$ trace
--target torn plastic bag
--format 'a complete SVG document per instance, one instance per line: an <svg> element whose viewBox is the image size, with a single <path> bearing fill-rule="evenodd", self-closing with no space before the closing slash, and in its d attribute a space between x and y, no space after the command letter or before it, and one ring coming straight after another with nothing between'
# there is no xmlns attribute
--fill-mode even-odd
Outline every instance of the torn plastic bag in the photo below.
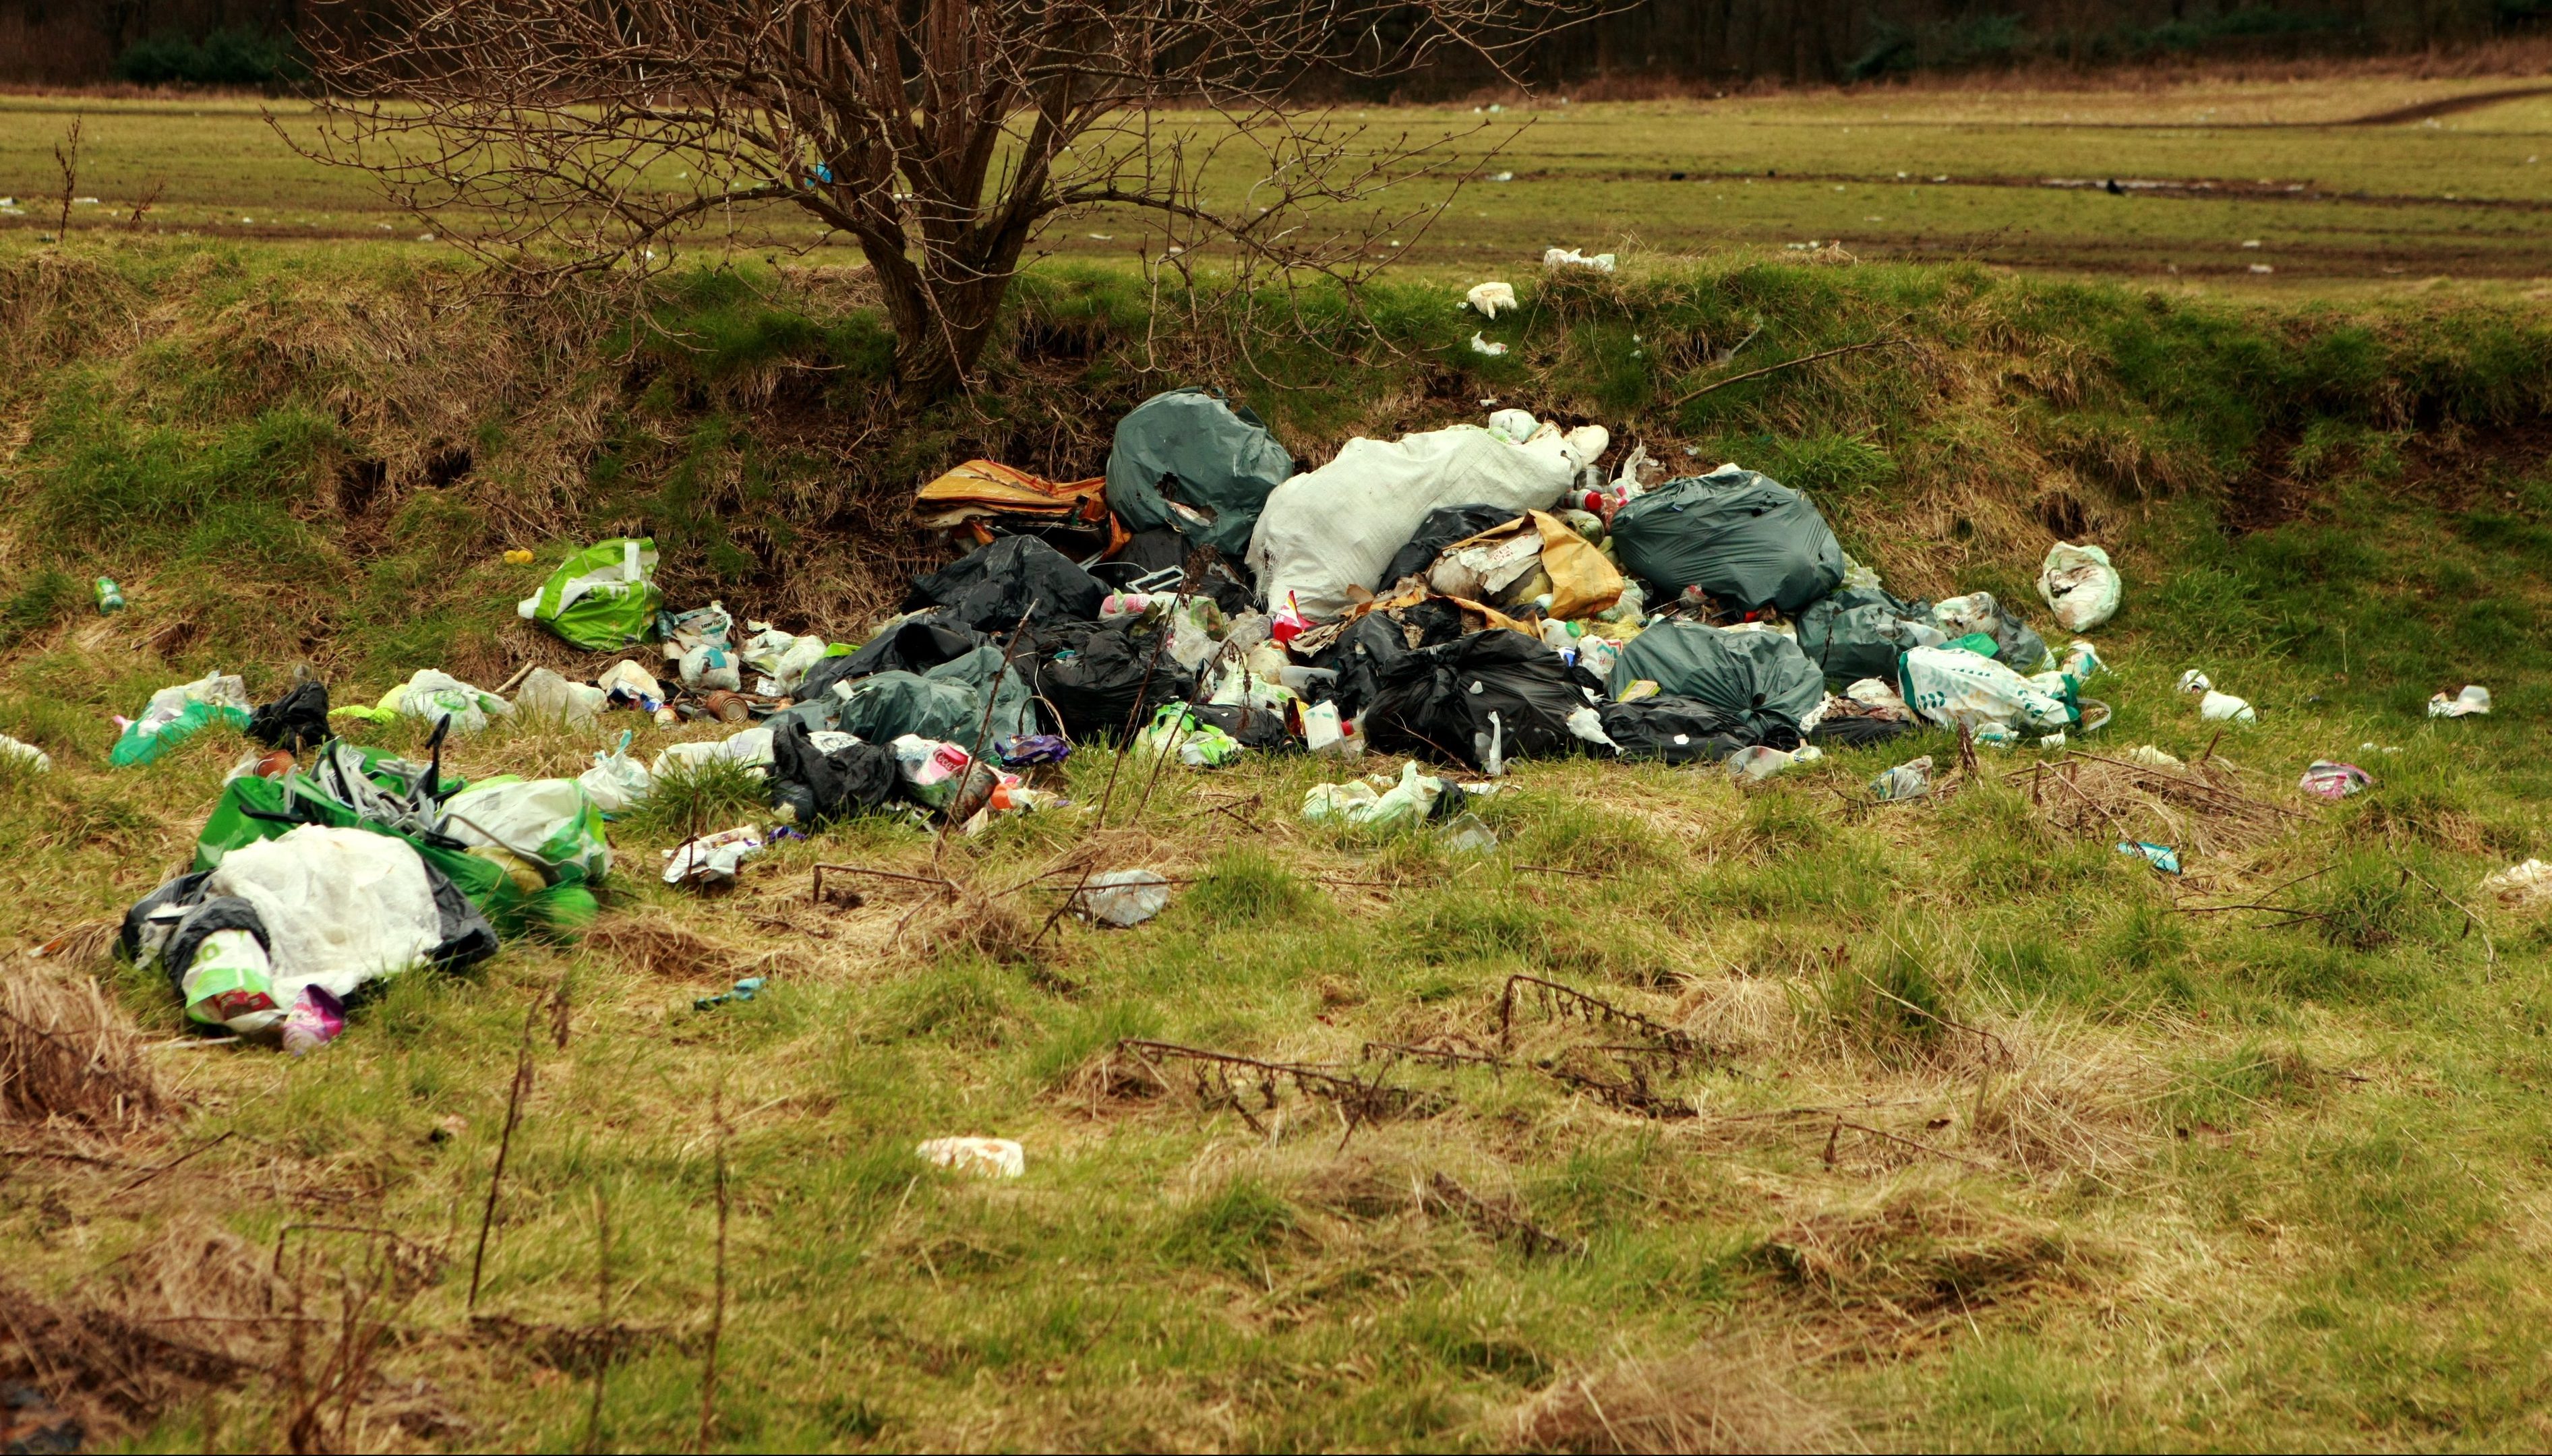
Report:
<svg viewBox="0 0 2552 1456"><path fill-rule="evenodd" d="M1336 674L1328 698L1345 718L1353 719L1373 701L1390 670L1412 652L1401 624L1380 612L1367 614L1348 624L1329 651L1315 659L1316 665Z"/></svg>
<svg viewBox="0 0 2552 1456"><path fill-rule="evenodd" d="M250 738L268 747L296 753L324 742L331 734L328 724L329 694L324 683L308 680L297 682L273 701L256 708L245 729Z"/></svg>
<svg viewBox="0 0 2552 1456"><path fill-rule="evenodd" d="M1190 768L1221 768L1237 760L1244 750L1242 745L1220 727L1206 721L1186 703L1165 705L1136 737L1134 746L1143 757L1175 755L1181 763Z"/></svg>
<svg viewBox="0 0 2552 1456"><path fill-rule="evenodd" d="M807 671L795 695L801 701L829 698L835 684L883 672L900 671L919 674L963 657L988 641L985 635L934 612L910 617L889 625L860 649L847 655L823 657Z"/></svg>
<svg viewBox="0 0 2552 1456"><path fill-rule="evenodd" d="M880 744L852 740L825 746L801 722L784 724L775 732L770 783L773 804L790 810L798 824L811 828L856 811L880 806L893 794L901 780L894 752Z"/></svg>
<svg viewBox="0 0 2552 1456"><path fill-rule="evenodd" d="M2051 655L2042 637L1988 591L1979 591L1942 600L1931 609L1934 623L1951 639L1977 633L1988 634L1994 641L1993 659L2023 675L2037 674L2049 665Z"/></svg>
<svg viewBox="0 0 2552 1456"><path fill-rule="evenodd" d="M715 761L731 762L758 773L766 771L773 760L772 745L776 731L768 725L744 729L717 740L694 740L671 744L661 751L648 768L653 777L660 780L672 773L695 773L699 766Z"/></svg>
<svg viewBox="0 0 2552 1456"><path fill-rule="evenodd" d="M1262 508L1273 490L1293 474L1293 460L1252 411L1233 408L1205 387L1191 386L1155 394L1118 420L1107 468L1108 506L1134 532L1169 527L1199 545L1235 556L1247 550Z"/></svg>
<svg viewBox="0 0 2552 1456"><path fill-rule="evenodd" d="M2118 609L2122 595L2122 581L2104 549L2096 546L2075 546L2061 542L2050 550L2037 579L2038 591L2067 632L2085 633L2107 622Z"/></svg>
<svg viewBox="0 0 2552 1456"><path fill-rule="evenodd" d="M253 715L242 677L216 673L191 682L173 685L156 691L138 718L122 724L119 740L110 752L110 763L118 767L149 764L209 726L246 727Z"/></svg>
<svg viewBox="0 0 2552 1456"><path fill-rule="evenodd" d="M1626 644L1617 656L1608 686L1618 698L1637 680L1654 680L1664 694L1693 697L1751 726L1761 743L1775 724L1795 734L1824 699L1824 677L1791 638L1774 632L1724 630L1697 621L1674 620L1651 626Z"/></svg>
<svg viewBox="0 0 2552 1456"><path fill-rule="evenodd" d="M2066 728L2078 721L2078 710L2063 696L2021 675L1999 661L1954 648L1914 648L1901 659L1900 692L1908 707L1926 721L1943 726L1981 729L1989 725L2042 732Z"/></svg>
<svg viewBox="0 0 2552 1456"><path fill-rule="evenodd" d="M1518 511L1490 504L1471 503L1431 509L1404 546L1395 553L1378 579L1378 589L1389 589L1412 575L1424 576L1444 549L1518 518Z"/></svg>
<svg viewBox="0 0 2552 1456"><path fill-rule="evenodd" d="M1094 619L1107 587L1101 581L1042 541L1029 537L1006 537L985 546L938 572L913 578L909 607L936 607L938 615L981 631L1008 633L1024 618L1031 623Z"/></svg>
<svg viewBox="0 0 2552 1456"><path fill-rule="evenodd" d="M171 881L133 906L123 924L124 947L137 963L167 973L193 1018L252 1035L277 1029L306 987L317 986L342 1002L364 986L423 964L469 965L494 952L496 936L469 900L410 844L396 837L355 829L304 825L232 851L217 868Z"/></svg>
<svg viewBox="0 0 2552 1456"><path fill-rule="evenodd" d="M1610 521L1611 541L1621 567L1671 596L1696 586L1716 598L1749 611L1770 606L1793 616L1840 585L1845 568L1842 548L1821 514L1803 495L1755 471L1725 465L1707 475L1671 480L1627 502Z"/></svg>
<svg viewBox="0 0 2552 1456"><path fill-rule="evenodd" d="M1739 750L1773 738L1773 746L1797 746L1796 731L1777 723L1768 723L1769 735L1744 715L1731 713L1695 697L1658 695L1631 703L1611 703L1600 709L1602 725L1623 759L1662 761L1671 764L1720 761Z"/></svg>
<svg viewBox="0 0 2552 1456"><path fill-rule="evenodd" d="M1313 618L1334 617L1351 605L1356 593L1378 590L1384 569L1436 507L1473 502L1506 508L1516 514L1552 506L1580 469L1599 456L1610 438L1597 426L1561 433L1556 426L1537 425L1523 411L1501 411L1490 428L1468 425L1405 436L1394 443L1352 438L1327 466L1287 480L1269 495L1247 553L1261 595L1270 605L1289 604Z"/></svg>
<svg viewBox="0 0 2552 1456"><path fill-rule="evenodd" d="M763 622L748 622L752 634L739 652L744 664L770 679L780 693L795 694L808 673L827 658L828 647L822 636L790 634Z"/></svg>
<svg viewBox="0 0 2552 1456"><path fill-rule="evenodd" d="M615 538L599 542L567 558L538 592L518 603L518 616L546 627L573 645L591 651L607 651L646 640L653 634L664 597L652 578L659 559L652 538Z"/></svg>
<svg viewBox="0 0 2552 1456"><path fill-rule="evenodd" d="M1118 741L1143 724L1165 704L1184 700L1192 693L1193 681L1163 650L1154 658L1158 632L1137 632L1120 627L1097 628L1074 624L1037 636L1039 658L1034 667L1034 693L1057 715L1061 729L1076 740Z"/></svg>
<svg viewBox="0 0 2552 1456"><path fill-rule="evenodd" d="M593 766L578 777L578 781L585 789L588 798L606 818L624 813L647 796L653 789L653 779L647 767L631 758L627 752L634 738L634 730L623 730L612 749L595 753Z"/></svg>
<svg viewBox="0 0 2552 1456"><path fill-rule="evenodd" d="M1244 749L1271 752L1284 752L1301 746L1286 730L1284 711L1263 706L1191 702L1187 705L1189 713L1201 723L1223 732Z"/></svg>
<svg viewBox="0 0 2552 1456"><path fill-rule="evenodd" d="M523 680L514 700L517 711L539 721L570 726L588 726L608 704L609 695L602 687L572 681L548 668L536 668Z"/></svg>
<svg viewBox="0 0 2552 1456"><path fill-rule="evenodd" d="M1427 582L1435 592L1454 598L1541 608L1547 617L1565 620L1591 616L1615 605L1626 584L1619 571L1591 544L1549 512L1534 511L1448 547L1430 570Z"/></svg>
<svg viewBox="0 0 2552 1456"><path fill-rule="evenodd" d="M511 703L439 670L420 669L404 683L389 690L379 704L382 708L432 725L449 718L451 733L465 735L484 731L492 717L510 716L515 711Z"/></svg>
<svg viewBox="0 0 2552 1456"><path fill-rule="evenodd" d="M967 654L918 673L889 672L858 678L835 692L842 700L837 715L838 727L867 741L882 743L908 733L972 745L981 731L986 746L1000 738L1034 732L1036 727L1029 689L1015 660L1005 670L1003 651L985 642ZM989 727L985 721L988 696L991 704Z"/></svg>
<svg viewBox="0 0 2552 1456"><path fill-rule="evenodd" d="M1444 810L1460 813L1469 797L1450 781L1426 774L1417 760L1406 761L1396 781L1390 776L1380 775L1333 784L1319 784L1307 791L1301 813L1307 823L1338 822L1366 828L1398 828L1418 825L1437 817L1451 817Z"/></svg>
<svg viewBox="0 0 2552 1456"><path fill-rule="evenodd" d="M1897 676L1897 656L1915 646L1939 646L1947 637L1931 623L1929 603L1904 601L1877 587L1844 587L1807 607L1796 619L1797 639L1802 650L1832 683L1874 677L1892 680Z"/></svg>
<svg viewBox="0 0 2552 1456"><path fill-rule="evenodd" d="M1112 526L1103 476L1067 482L1049 480L999 463L980 459L967 462L920 487L912 507L916 524L931 529L963 529L980 542L997 535L1033 535L1065 543L1080 553L1111 546Z"/></svg>
<svg viewBox="0 0 2552 1456"><path fill-rule="evenodd" d="M600 881L607 874L610 861L602 814L577 780L562 779L525 780L500 778L481 780L444 800L443 832L465 845L499 848L542 869L546 884Z"/></svg>
<svg viewBox="0 0 2552 1456"><path fill-rule="evenodd" d="M1598 709L1604 700L1599 682L1534 639L1507 630L1478 633L1448 645L1415 651L1391 666L1364 717L1364 733L1372 751L1425 756L1496 774L1506 761L1564 756L1603 742Z"/></svg>

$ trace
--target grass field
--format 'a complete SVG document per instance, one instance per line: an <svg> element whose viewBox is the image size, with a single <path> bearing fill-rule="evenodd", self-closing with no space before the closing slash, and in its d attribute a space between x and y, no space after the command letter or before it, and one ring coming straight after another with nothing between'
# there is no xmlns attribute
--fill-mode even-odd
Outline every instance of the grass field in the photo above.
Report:
<svg viewBox="0 0 2552 1456"><path fill-rule="evenodd" d="M1067 260L1030 278L984 397L916 414L885 387L877 323L841 270L747 271L515 305L472 293L439 250L332 239L364 203L258 152L244 111L198 119L230 169L168 184L168 236L0 239L0 728L52 754L49 776L0 763L0 993L105 996L114 1108L44 1121L43 1090L0 1094L0 1379L34 1381L131 1449L664 1449L700 1439L715 1449L2538 1448L2550 1444L2552 921L2480 891L2486 873L2552 851L2551 334L2506 290L2396 290L2372 271L2299 283L2263 217L2342 218L2334 200L2211 201L1893 179L1926 146L1990 139L2017 173L2084 171L2113 137L2148 177L2207 156L2172 132L2017 126L2078 114L2325 122L2450 87L2259 95L1806 97L1545 115L1477 244L1602 243L1609 199L1693 198L1687 241L1761 244L1702 261L1637 257L1620 276L1533 278L1481 358L1446 256L1315 342L1233 349L1211 298L1154 297L1116 266ZM1301 822L1303 791L1349 771L1295 758L1153 776L1085 747L1056 777L1076 806L946 842L880 818L784 846L714 898L659 884L660 852L750 811L735 783L697 783L618 825L601 919L582 939L520 939L468 976L405 976L308 1059L187 1041L169 991L76 935L62 961L14 953L115 916L183 863L241 742L215 734L145 770L110 769L111 715L215 667L269 694L308 663L350 703L433 666L490 684L523 663L601 668L516 620L512 603L581 541L652 529L672 594L856 641L932 551L899 527L912 485L977 453L1064 477L1097 471L1116 416L1153 389L1203 378L1231 385L1300 453L1475 416L1480 398L1605 423L1670 461L1743 459L1810 491L1854 553L1907 593L1988 588L2032 610L2036 563L2057 534L2107 543L2128 574L2126 611L2097 635L2117 720L2079 748L2213 757L2242 803L2126 825L2180 848L2185 874L2157 875L2017 749L1938 800L1869 803L1869 776L1949 739L1833 757L1747 791L1714 769L1528 763L1483 810L1500 845L1463 855L1425 832L1366 839ZM1768 249L1795 231L1882 254L1845 215L1972 203L1945 238L2046 214L2073 231L2035 260L2075 271L2111 206L2201 236L2263 236L2263 298ZM2231 129L2205 174L2376 191L2411 181L2521 202L2520 102L2415 129ZM1355 1125L1295 1084L1147 1074L1127 1037L1383 1078L1409 1094ZM1183 881L1161 918L1128 932L1048 919L1081 868L1138 865ZM627 720L583 732L514 724L455 747L455 773L575 773ZM1625 182L1669 158L1668 123L1721 156L1854 181ZM1568 986L1688 1037L1690 1056L1619 1053L1643 1032L1558 1016L1516 974ZM1768 364L1886 330L1908 346L1824 360L1673 404L1738 338ZM922 1166L916 1140L967 1132L1020 1139L1027 1176L989 1184ZM2189 666L2258 703L2261 722L2216 732L2171 684ZM2364 764L2376 786L2336 805L2294 787L2316 757ZM59 113L14 102L7 173L36 167ZM1708 234L1712 187L1802 211ZM857 902L814 898L816 862L955 881L857 880ZM2492 716L2439 722L2422 704L2469 681L2491 686ZM209 237L215 201L311 236ZM1510 1064L1428 1066L1379 1044L1463 1048ZM93 573L125 583L127 612L86 608ZM693 1006L747 974L769 981L753 1001Z"/></svg>
<svg viewBox="0 0 2552 1456"><path fill-rule="evenodd" d="M1493 115L1468 108L1374 108L1338 117L1382 135L1453 139L1475 178L1442 220L1407 253L1417 265L1455 270L1514 264L1551 245L1679 253L1838 242L1866 259L1973 260L2071 272L2226 280L2255 291L2294 293L2415 285L2440 276L2542 284L2552 210L2552 93L2452 109L2456 100L2526 88L2506 78L2435 81L2360 76L2281 83L2217 81L2121 91L1870 91L1680 102L1518 106ZM19 198L18 228L53 228L61 184L52 151L75 116L86 136L76 227L122 228L138 200L160 187L146 226L190 236L407 243L443 224L387 213L362 176L323 169L296 156L251 100L145 101L39 96L0 98L0 191ZM1047 246L1066 256L1129 257L1144 231L1135 219L1099 216L1056 227ZM767 243L810 246L816 230L786 214L768 224ZM2441 113L2369 126L2357 120L2443 105ZM287 133L308 134L293 104L273 106ZM1442 197L1441 184L1409 182L1410 203ZM2119 197L2099 188L2110 179L2136 185Z"/></svg>

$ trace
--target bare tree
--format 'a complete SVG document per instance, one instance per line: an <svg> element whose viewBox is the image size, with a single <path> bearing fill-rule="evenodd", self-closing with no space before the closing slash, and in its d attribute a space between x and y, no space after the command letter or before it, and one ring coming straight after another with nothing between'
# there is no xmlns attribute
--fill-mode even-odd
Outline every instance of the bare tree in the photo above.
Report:
<svg viewBox="0 0 2552 1456"><path fill-rule="evenodd" d="M323 88L314 156L374 171L399 204L436 219L444 236L519 269L662 266L683 237L786 239L785 218L849 237L873 266L898 342L899 379L919 397L966 387L994 328L1008 287L1043 227L1088 210L1142 209L1172 238L1214 239L1242 265L1319 269L1355 283L1388 260L1383 233L1422 227L1449 194L1439 180L1464 165L1447 137L1378 137L1332 111L1302 109L1288 99L1308 82L1335 87L1408 74L1455 47L1498 66L1553 24L1553 8L1505 0L335 0L306 39ZM1436 174L1434 203L1405 202L1411 180Z"/></svg>

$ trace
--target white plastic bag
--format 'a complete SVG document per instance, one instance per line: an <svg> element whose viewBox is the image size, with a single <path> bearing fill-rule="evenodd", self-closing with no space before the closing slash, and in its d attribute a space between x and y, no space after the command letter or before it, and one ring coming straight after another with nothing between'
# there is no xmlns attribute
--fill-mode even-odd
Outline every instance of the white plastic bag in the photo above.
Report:
<svg viewBox="0 0 2552 1456"><path fill-rule="evenodd" d="M766 726L743 729L723 740L687 742L670 745L657 756L648 770L654 777L661 778L678 766L691 771L712 760L732 761L760 773L774 762L774 731Z"/></svg>
<svg viewBox="0 0 2552 1456"><path fill-rule="evenodd" d="M2043 731L2068 727L2074 718L2063 699L1997 661L1954 648L1912 648L1901 660L1906 705L1923 719L1942 726L1965 726L1973 731L1992 725Z"/></svg>
<svg viewBox="0 0 2552 1456"><path fill-rule="evenodd" d="M1552 506L1583 467L1602 455L1610 435L1594 426L1564 433L1519 409L1494 414L1489 428L1467 425L1405 436L1395 442L1351 439L1327 466L1286 479L1271 493L1254 529L1247 557L1264 600L1287 603L1311 618L1332 618L1350 606L1354 590L1376 591L1380 573L1431 511L1441 506L1483 504L1522 513Z"/></svg>
<svg viewBox="0 0 2552 1456"><path fill-rule="evenodd" d="M1545 267L1576 266L1606 273L1615 271L1618 257L1611 253L1588 256L1575 249L1562 249L1554 247L1546 249L1542 260Z"/></svg>
<svg viewBox="0 0 2552 1456"><path fill-rule="evenodd" d="M2200 701L2199 712L2202 720L2253 723L2257 721L2256 711L2248 701L2240 697L2209 689L2205 691Z"/></svg>
<svg viewBox="0 0 2552 1456"><path fill-rule="evenodd" d="M2450 699L2442 692L2435 694L2428 704L2428 715L2432 717L2458 718L2471 715L2488 714L2492 708L2491 694L2486 687L2478 684L2467 684L2456 697Z"/></svg>
<svg viewBox="0 0 2552 1456"><path fill-rule="evenodd" d="M569 865L579 868L588 882L604 878L609 868L609 852L595 816L598 808L576 779L544 779L476 784L445 801L443 831L467 845L492 846L538 865L553 876L558 867Z"/></svg>
<svg viewBox="0 0 2552 1456"><path fill-rule="evenodd" d="M302 825L275 839L258 841L230 851L204 884L205 896L237 896L251 903L266 931L273 1010L256 1025L233 1030L258 1030L280 1020L299 999L303 987L317 985L342 1001L365 984L405 971L420 962L442 939L441 920L423 861L404 840L360 829Z"/></svg>
<svg viewBox="0 0 2552 1456"><path fill-rule="evenodd" d="M447 715L451 718L451 732L459 736L483 732L492 716L511 716L514 705L441 671L421 668L399 688L393 689L398 713L431 723Z"/></svg>
<svg viewBox="0 0 2552 1456"><path fill-rule="evenodd" d="M2062 626L2070 632L2087 632L2106 622L2117 611L2122 595L2122 580L2102 547L2075 546L2060 542L2050 550L2037 579L2038 590Z"/></svg>
<svg viewBox="0 0 2552 1456"><path fill-rule="evenodd" d="M1372 779L1317 785L1307 792L1302 809L1303 818L1310 823L1338 822L1367 827L1396 827L1423 823L1429 818L1445 786L1444 781L1427 775L1415 760L1406 761L1397 783L1380 791ZM1386 783L1392 782L1386 776L1374 776Z"/></svg>
<svg viewBox="0 0 2552 1456"><path fill-rule="evenodd" d="M601 688L585 683L573 682L548 668L536 668L525 677L515 697L516 710L544 720L579 726L591 723L608 702L608 694Z"/></svg>
<svg viewBox="0 0 2552 1456"><path fill-rule="evenodd" d="M1502 281L1486 281L1472 286L1464 297L1469 307L1489 319L1494 319L1500 311L1518 308L1518 299L1512 284Z"/></svg>
<svg viewBox="0 0 2552 1456"><path fill-rule="evenodd" d="M648 769L627 754L635 733L624 729L612 749L595 753L593 766L579 777L578 781L596 808L608 817L622 814L647 797L653 787L653 777Z"/></svg>

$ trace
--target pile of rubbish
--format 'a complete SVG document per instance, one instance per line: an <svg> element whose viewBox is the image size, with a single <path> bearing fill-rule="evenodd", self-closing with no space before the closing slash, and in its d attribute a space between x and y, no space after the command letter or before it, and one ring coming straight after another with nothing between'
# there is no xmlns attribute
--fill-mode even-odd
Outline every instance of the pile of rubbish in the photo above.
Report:
<svg viewBox="0 0 2552 1456"><path fill-rule="evenodd" d="M146 763L213 723L237 724L265 747L240 765L202 835L193 869L133 907L127 949L169 976L191 1016L238 1032L316 1045L359 988L416 965L463 965L527 927L574 931L609 864L604 822L642 804L670 778L727 771L760 779L770 814L668 852L667 883L716 885L774 843L846 815L881 810L963 833L1065 804L1055 767L1089 744L1125 749L1139 765L1212 770L1255 754L1310 753L1342 770L1305 796L1303 819L1360 828L1431 824L1472 846L1496 843L1466 807L1516 761L1571 756L1718 765L1740 782L1769 778L1835 747L1880 744L1930 724L1977 747L2061 746L2105 724L2109 708L2082 690L2102 668L2089 634L2119 610L2121 578L2100 547L2057 544L2036 582L2064 648L1990 592L1908 600L1849 557L1811 499L1735 464L1675 479L1642 448L1516 410L1392 441L1353 439L1318 468L1301 468L1260 419L1202 388L1156 394L1119 421L1104 475L1057 483L988 461L970 462L919 488L914 517L967 551L913 582L905 608L855 647L732 617L722 604L669 609L650 539L607 539L570 556L517 610L524 619L604 659L588 681L534 669L491 691L426 669L372 702L330 708L326 687L306 680L263 707L222 674L158 692L114 749L116 763ZM620 712L637 715L577 779L462 782L441 774L440 744L510 717L604 727ZM356 720L427 724L433 762L413 764L336 736ZM1084 918L1133 924L1167 898L1167 883L1092 885ZM1878 802L1926 797L1934 784L1928 756L1886 770L1869 787ZM2182 682L2207 720L2250 722L2257 713L2192 671ZM2301 787L2337 798L2370 780L2351 765L2315 764ZM633 751L649 725L713 724L724 736ZM2487 711L2475 687L2439 712ZM1459 768L1491 782L1462 784L1421 767Z"/></svg>

